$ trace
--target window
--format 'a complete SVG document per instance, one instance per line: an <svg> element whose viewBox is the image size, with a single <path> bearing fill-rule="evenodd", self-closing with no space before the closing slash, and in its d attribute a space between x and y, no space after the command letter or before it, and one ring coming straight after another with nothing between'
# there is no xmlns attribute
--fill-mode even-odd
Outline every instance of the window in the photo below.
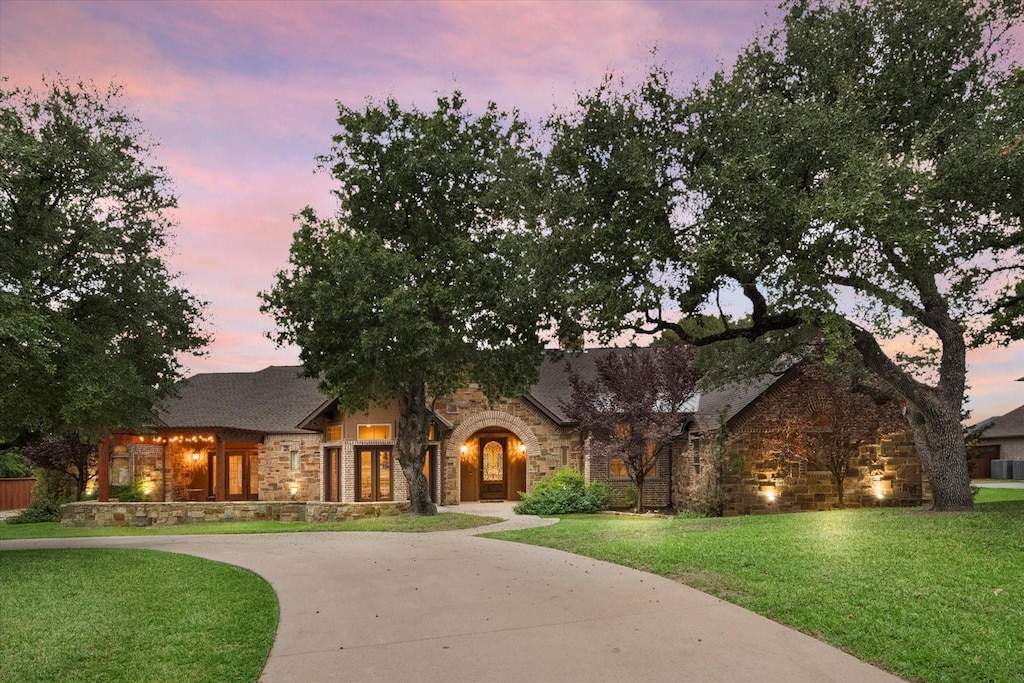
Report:
<svg viewBox="0 0 1024 683"><path fill-rule="evenodd" d="M646 477L653 479L658 478L658 463L657 456L658 450L657 445L654 441L649 441L646 446L645 459L645 466L651 467Z"/></svg>
<svg viewBox="0 0 1024 683"><path fill-rule="evenodd" d="M343 424L333 424L327 426L325 432L325 440L329 442L339 441L344 438L344 428Z"/></svg>
<svg viewBox="0 0 1024 683"><path fill-rule="evenodd" d="M113 447L110 455L110 481L111 485L126 485L132 483L131 462L131 457L127 446L123 444L118 444Z"/></svg>
<svg viewBox="0 0 1024 683"><path fill-rule="evenodd" d="M613 479L630 479L625 459L618 457L612 457L609 461L609 477Z"/></svg>
<svg viewBox="0 0 1024 683"><path fill-rule="evenodd" d="M392 451L390 447L360 447L355 449L355 463L357 484L356 491L356 500L360 502L368 502L392 500Z"/></svg>
<svg viewBox="0 0 1024 683"><path fill-rule="evenodd" d="M289 465L291 470L300 470L300 461L299 452L296 450L292 450L290 453L290 461Z"/></svg>
<svg viewBox="0 0 1024 683"><path fill-rule="evenodd" d="M391 439L391 424L359 424L357 427L357 440L387 440Z"/></svg>

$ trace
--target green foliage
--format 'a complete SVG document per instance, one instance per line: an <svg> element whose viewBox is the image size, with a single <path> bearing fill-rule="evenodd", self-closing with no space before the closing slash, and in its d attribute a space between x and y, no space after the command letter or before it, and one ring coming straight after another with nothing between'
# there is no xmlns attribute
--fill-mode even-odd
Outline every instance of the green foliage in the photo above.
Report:
<svg viewBox="0 0 1024 683"><path fill-rule="evenodd" d="M134 549L11 550L0 553L0 630L4 635L4 646L0 650L0 668L6 681L46 681L127 683L145 681L187 681L199 683L257 681L266 662L279 620L276 594L265 580L245 569L183 554Z"/></svg>
<svg viewBox="0 0 1024 683"><path fill-rule="evenodd" d="M0 443L28 443L43 434L75 429L93 443L115 427L137 427L152 419L155 404L169 393L181 373L178 353L197 353L208 339L199 329L202 304L177 284L163 262L176 203L165 169L151 163L152 150L137 119L126 111L117 85L105 90L60 80L44 81L42 91L0 89L0 299Z"/></svg>
<svg viewBox="0 0 1024 683"><path fill-rule="evenodd" d="M1024 118L1023 75L1002 37L1024 12L1021 2L979 4L970 0L795 0L787 4L782 27L753 41L733 64L683 96L673 93L664 70L657 69L635 90L616 89L607 81L552 123L550 262L557 291L564 292L559 335L578 333L581 322L609 338L625 328L652 334L671 329L684 340L707 344L778 335L767 348L790 355L802 340L823 337L836 358L854 356L884 382L884 391L906 402L922 460L928 464L937 509L959 509L971 506L959 425L966 381L966 350L970 343L1014 338L1022 327L1019 284L1024 276ZM748 322L716 331L688 329L677 320L705 313L741 293ZM912 339L914 349L886 353L890 341Z"/></svg>
<svg viewBox="0 0 1024 683"><path fill-rule="evenodd" d="M639 490L637 486L631 483L626 489L624 501L626 509L637 509L639 502Z"/></svg>
<svg viewBox="0 0 1024 683"><path fill-rule="evenodd" d="M29 506L7 520L8 524L24 524L44 522L59 522L61 518L61 511L62 499L50 497L34 498L30 502Z"/></svg>
<svg viewBox="0 0 1024 683"><path fill-rule="evenodd" d="M24 457L21 451L13 450L0 450L0 478L20 478L32 476L33 465Z"/></svg>
<svg viewBox="0 0 1024 683"><path fill-rule="evenodd" d="M67 499L74 493L70 485L71 481L67 474L59 470L36 468L34 472L35 481L31 491L31 499L47 499L62 500Z"/></svg>
<svg viewBox="0 0 1024 683"><path fill-rule="evenodd" d="M275 318L277 344L297 344L306 373L320 378L324 391L338 398L340 408L353 411L397 400L401 414L396 435L396 452L409 481L414 511L433 510L421 469L432 416L427 401L446 396L472 377L490 396L519 394L535 382L544 349L538 335L541 321L530 261L524 257L530 234L526 220L530 182L536 162L524 122L490 104L481 116L468 112L461 94L438 98L435 111L403 110L393 98L359 112L340 104L333 151L319 160L338 182L339 215L324 220L308 208L299 215L287 269L278 273L272 291L261 293L262 310Z"/></svg>
<svg viewBox="0 0 1024 683"><path fill-rule="evenodd" d="M549 477L538 482L529 493L523 495L522 500L513 508L517 514L546 515L554 515L580 513L593 513L605 509L611 493L604 482L592 482L589 486L585 482L582 474L570 468L562 468Z"/></svg>
<svg viewBox="0 0 1024 683"><path fill-rule="evenodd" d="M150 499L144 492L142 481L137 481L132 483L123 485L110 485L110 499L115 499L120 502L144 502Z"/></svg>

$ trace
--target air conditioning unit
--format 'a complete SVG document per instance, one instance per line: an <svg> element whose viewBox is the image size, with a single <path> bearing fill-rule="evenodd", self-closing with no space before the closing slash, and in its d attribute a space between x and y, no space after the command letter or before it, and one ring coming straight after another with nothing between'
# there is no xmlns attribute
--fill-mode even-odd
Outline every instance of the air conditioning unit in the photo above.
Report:
<svg viewBox="0 0 1024 683"><path fill-rule="evenodd" d="M1012 464L1012 478L1015 480L1024 480L1024 460L1013 460L1007 462Z"/></svg>
<svg viewBox="0 0 1024 683"><path fill-rule="evenodd" d="M1008 479L1012 478L1012 461L997 459L991 462L991 475L993 479Z"/></svg>

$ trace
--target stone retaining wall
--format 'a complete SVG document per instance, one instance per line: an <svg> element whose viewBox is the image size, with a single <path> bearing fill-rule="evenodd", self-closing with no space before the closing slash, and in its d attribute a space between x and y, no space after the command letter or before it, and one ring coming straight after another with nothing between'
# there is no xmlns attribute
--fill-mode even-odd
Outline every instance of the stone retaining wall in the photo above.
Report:
<svg viewBox="0 0 1024 683"><path fill-rule="evenodd" d="M62 527L116 527L120 526L157 527L239 521L326 522L401 514L409 509L409 502L354 503L288 502L151 502L105 503L89 501L72 503L62 506Z"/></svg>

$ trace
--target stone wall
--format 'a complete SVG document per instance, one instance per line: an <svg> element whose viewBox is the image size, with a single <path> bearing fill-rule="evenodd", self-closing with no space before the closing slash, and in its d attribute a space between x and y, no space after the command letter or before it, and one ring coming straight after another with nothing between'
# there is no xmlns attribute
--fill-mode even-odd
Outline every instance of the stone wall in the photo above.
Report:
<svg viewBox="0 0 1024 683"><path fill-rule="evenodd" d="M610 508L627 508L631 491L635 489L635 485L630 478L610 478L609 473L609 458L605 455L599 455L591 450L589 443L584 446L585 460L584 474L587 482L600 481L607 483L611 491ZM670 493L671 468L672 456L668 451L659 455L656 469L647 476L644 483L643 508L658 508L667 507L672 504Z"/></svg>
<svg viewBox="0 0 1024 683"><path fill-rule="evenodd" d="M501 399L490 403L477 383L471 383L454 393L451 397L437 400L436 411L453 424L452 432L442 445L443 475L441 503L445 505L457 505L461 497L461 446L479 430L496 426L514 434L526 448L526 491L530 490L534 484L563 466L568 466L579 470L583 469L580 445L574 430L560 427L523 398Z"/></svg>
<svg viewBox="0 0 1024 683"><path fill-rule="evenodd" d="M833 475L827 471L806 469L806 464L794 462L778 471L768 472L758 468L756 459L750 456L745 442L741 438L732 444L729 455L742 463L740 471L728 477L725 483L725 501L724 512L725 516L782 512L831 510L839 507L839 496ZM862 445L850 463L847 477L843 481L845 507L913 506L922 504L925 484L920 462L914 453L914 447L908 432L881 437L878 444Z"/></svg>
<svg viewBox="0 0 1024 683"><path fill-rule="evenodd" d="M141 482L150 501L158 501L163 499L165 490L170 497L171 485L170 466L165 457L165 446L161 444L141 443L128 443L127 447L130 455L133 481Z"/></svg>
<svg viewBox="0 0 1024 683"><path fill-rule="evenodd" d="M266 436L260 449L258 469L259 497L260 501L292 501L291 488L297 489L293 500L304 501L315 501L321 499L321 447L322 437L318 434L283 434ZM298 455L298 469L292 469L292 452Z"/></svg>
<svg viewBox="0 0 1024 683"><path fill-rule="evenodd" d="M686 508L690 500L702 497L690 488L699 467L713 466L712 447L725 455L721 463L724 515L736 515L832 509L839 507L839 492L833 475L825 461L830 449L851 454L843 487L844 507L908 506L921 504L928 496L928 486L909 431L909 427L897 404L877 405L867 397L838 388L820 369L800 366L731 420L720 437L708 432L693 435L685 451L674 459L673 502L677 508Z"/></svg>
<svg viewBox="0 0 1024 683"><path fill-rule="evenodd" d="M122 526L159 527L209 523L250 521L313 522L324 522L401 514L408 510L408 502L365 503L279 502L188 502L102 503L91 501L72 503L62 506L62 527L117 527Z"/></svg>

